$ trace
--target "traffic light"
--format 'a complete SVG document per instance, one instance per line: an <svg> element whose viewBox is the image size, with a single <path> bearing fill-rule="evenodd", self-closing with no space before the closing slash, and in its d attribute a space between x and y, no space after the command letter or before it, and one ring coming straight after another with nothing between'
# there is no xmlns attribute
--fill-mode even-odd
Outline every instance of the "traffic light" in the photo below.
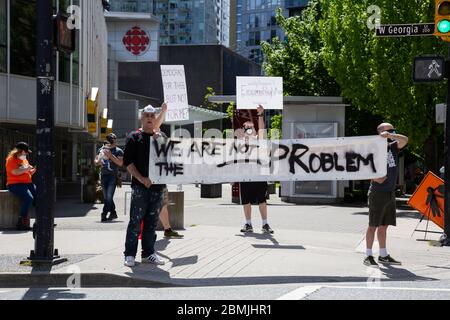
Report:
<svg viewBox="0 0 450 320"><path fill-rule="evenodd" d="M445 41L450 41L450 0L435 0L435 30L434 35L441 37Z"/></svg>

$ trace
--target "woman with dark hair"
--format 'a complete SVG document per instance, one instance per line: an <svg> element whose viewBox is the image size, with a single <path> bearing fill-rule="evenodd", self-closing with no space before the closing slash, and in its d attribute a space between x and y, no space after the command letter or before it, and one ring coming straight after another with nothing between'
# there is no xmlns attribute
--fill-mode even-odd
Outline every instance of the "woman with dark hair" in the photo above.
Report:
<svg viewBox="0 0 450 320"><path fill-rule="evenodd" d="M31 206L35 198L36 192L36 188L32 181L32 177L36 170L37 169L30 165L27 159L27 156L31 151L27 143L23 142L19 142L9 154L6 160L7 186L8 190L22 201L19 218L16 226L18 230L25 230L27 231L31 230L30 225L30 221L28 213Z"/></svg>

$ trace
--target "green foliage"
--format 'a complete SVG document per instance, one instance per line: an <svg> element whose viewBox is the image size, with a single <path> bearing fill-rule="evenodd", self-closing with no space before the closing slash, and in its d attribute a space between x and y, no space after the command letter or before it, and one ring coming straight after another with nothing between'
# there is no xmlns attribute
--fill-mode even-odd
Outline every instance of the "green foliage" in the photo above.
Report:
<svg viewBox="0 0 450 320"><path fill-rule="evenodd" d="M269 135L269 139L281 139L282 127L282 114L277 114L271 117L271 122L270 129L268 133ZM273 131L278 131L279 135L280 136L274 136Z"/></svg>
<svg viewBox="0 0 450 320"><path fill-rule="evenodd" d="M410 0L399 0L395 1L379 0L375 3L367 0L320 0L323 11L323 17L319 23L320 36L323 41L322 56L327 69L341 87L343 96L349 99L352 104L361 110L366 110L382 116L385 121L392 122L399 130L410 137L410 147L421 153L424 145L431 139L435 139L440 130L435 123L434 112L435 104L445 100L444 84L427 84L415 85L412 80L413 60L415 56L425 54L445 54L445 46L441 41L434 37L376 38L373 31L366 26L369 15L366 9L374 3L381 8L381 24L433 22L434 1Z"/></svg>
<svg viewBox="0 0 450 320"><path fill-rule="evenodd" d="M217 95L212 87L207 87L206 89L206 93L204 97L203 105L200 107L215 111L220 111L220 105L218 104L209 102L209 97Z"/></svg>
<svg viewBox="0 0 450 320"><path fill-rule="evenodd" d="M227 115L227 119L230 119L228 120L233 121L234 113L235 104L234 103L230 103L227 108L226 111Z"/></svg>
<svg viewBox="0 0 450 320"><path fill-rule="evenodd" d="M309 7L303 11L301 16L288 18L283 17L281 9L279 8L276 15L277 21L281 28L285 30L286 36L286 40L282 41L277 38L272 39L272 43L263 42L262 47L265 57L265 62L263 66L266 74L270 76L281 76L284 80L284 91L286 95L298 96L305 95L317 96L321 95L330 96L339 96L340 92L339 87L333 79L328 73L323 63L322 50L323 44L320 38L318 20L321 16L320 6L318 0L311 0Z"/></svg>
<svg viewBox="0 0 450 320"><path fill-rule="evenodd" d="M445 83L427 84L414 84L412 78L413 60L415 56L430 54L446 55L446 43L435 37L375 38L375 31L368 28L367 22L372 14L366 11L371 4L381 7L381 24L422 23L434 21L434 2L419 0L376 0L311 0L308 8L303 11L300 17L284 18L280 10L277 11L277 21L287 34L286 40L273 39L272 44L262 43L265 59L264 68L267 75L283 77L286 95L342 95L351 105L347 110L347 134L354 135L375 134L376 124L382 121L391 122L400 132L409 136L410 140L409 150L414 154L428 156L431 168L436 167L436 150L441 150L442 126L436 126L434 112L435 104L445 102Z"/></svg>

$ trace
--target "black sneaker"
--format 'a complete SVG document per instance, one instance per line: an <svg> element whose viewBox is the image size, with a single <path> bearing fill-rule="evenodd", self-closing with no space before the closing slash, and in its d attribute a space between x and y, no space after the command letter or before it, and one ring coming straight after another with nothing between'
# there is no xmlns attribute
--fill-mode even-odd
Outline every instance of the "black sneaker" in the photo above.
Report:
<svg viewBox="0 0 450 320"><path fill-rule="evenodd" d="M101 217L101 222L107 222L108 221L107 216L106 214L102 214Z"/></svg>
<svg viewBox="0 0 450 320"><path fill-rule="evenodd" d="M265 233L273 234L275 232L270 228L269 224L265 224L262 228L262 231Z"/></svg>
<svg viewBox="0 0 450 320"><path fill-rule="evenodd" d="M110 221L118 219L117 213L111 213L108 218L109 222Z"/></svg>
<svg viewBox="0 0 450 320"><path fill-rule="evenodd" d="M385 256L387 257L383 257L379 256L378 259L378 261L379 263L395 265L401 265L401 262L399 261L397 261L389 255Z"/></svg>
<svg viewBox="0 0 450 320"><path fill-rule="evenodd" d="M164 231L164 237L167 238L182 238L185 236L178 233L179 232L174 231L170 228Z"/></svg>
<svg viewBox="0 0 450 320"><path fill-rule="evenodd" d="M239 231L246 233L251 232L253 232L253 230L252 225L248 224L245 224L243 228Z"/></svg>
<svg viewBox="0 0 450 320"><path fill-rule="evenodd" d="M367 256L364 260L364 265L369 266L378 266L378 265L373 256Z"/></svg>

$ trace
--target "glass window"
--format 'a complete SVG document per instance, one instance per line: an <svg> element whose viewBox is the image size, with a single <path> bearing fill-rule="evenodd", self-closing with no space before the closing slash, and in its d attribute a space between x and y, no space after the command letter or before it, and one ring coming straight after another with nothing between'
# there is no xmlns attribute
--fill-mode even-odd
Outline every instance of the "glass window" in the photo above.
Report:
<svg viewBox="0 0 450 320"><path fill-rule="evenodd" d="M0 0L0 72L6 72L7 70L7 47L6 49L7 41L7 26L6 5L6 0Z"/></svg>
<svg viewBox="0 0 450 320"><path fill-rule="evenodd" d="M36 28L36 0L11 0L11 73L28 76L36 76L36 55L35 51L36 45L36 36L35 32Z"/></svg>

